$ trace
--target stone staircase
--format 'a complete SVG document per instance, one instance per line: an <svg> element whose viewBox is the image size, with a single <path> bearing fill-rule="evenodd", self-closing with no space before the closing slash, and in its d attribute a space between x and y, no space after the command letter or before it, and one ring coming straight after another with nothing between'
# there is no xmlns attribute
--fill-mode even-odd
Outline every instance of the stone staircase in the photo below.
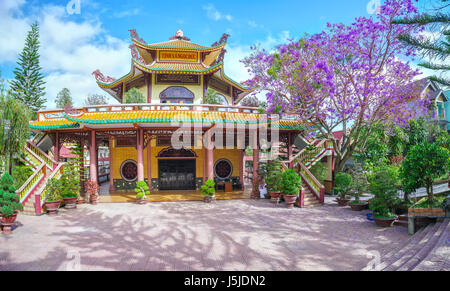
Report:
<svg viewBox="0 0 450 291"><path fill-rule="evenodd" d="M304 195L304 207L315 207L320 206L322 205L316 195L312 193L305 183L303 183Z"/></svg>
<svg viewBox="0 0 450 291"><path fill-rule="evenodd" d="M22 214L29 215L34 216L32 215L37 215L36 212L35 197L32 193L30 196L25 202L23 206L23 209ZM46 178L41 182L39 183L35 192L36 193L42 193L42 192L46 186L48 178Z"/></svg>
<svg viewBox="0 0 450 291"><path fill-rule="evenodd" d="M450 219L448 219L431 224L419 230L416 234L411 237L401 246L392 250L382 257L382 263L377 269L387 271L400 271L423 270L449 270L450 266L450 247L449 243L450 235Z"/></svg>

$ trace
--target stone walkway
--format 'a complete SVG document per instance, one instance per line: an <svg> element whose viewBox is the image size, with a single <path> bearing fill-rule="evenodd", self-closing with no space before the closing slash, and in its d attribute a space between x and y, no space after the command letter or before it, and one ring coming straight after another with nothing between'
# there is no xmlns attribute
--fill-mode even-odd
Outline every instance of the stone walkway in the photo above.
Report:
<svg viewBox="0 0 450 291"><path fill-rule="evenodd" d="M17 227L10 236L0 236L0 270L360 270L380 254L384 254L406 241L408 237L406 227L379 228L365 218L365 212L354 212L347 208L340 208L328 198L325 206L316 208L287 210L284 204L275 205L266 200L238 200L218 201L212 204L200 202L169 202L140 205L128 203L104 203L96 206L82 205L76 210L62 210L57 217L44 216L36 217L19 215Z"/></svg>

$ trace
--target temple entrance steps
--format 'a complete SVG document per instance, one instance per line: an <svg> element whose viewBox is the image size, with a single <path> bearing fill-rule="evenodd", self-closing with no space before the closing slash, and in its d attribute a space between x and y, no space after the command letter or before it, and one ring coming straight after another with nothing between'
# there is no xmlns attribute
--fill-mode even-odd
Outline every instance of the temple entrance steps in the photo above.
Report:
<svg viewBox="0 0 450 291"><path fill-rule="evenodd" d="M320 206L322 205L316 195L313 193L311 191L304 182L303 184L304 194L304 207L313 207Z"/></svg>
<svg viewBox="0 0 450 291"><path fill-rule="evenodd" d="M448 218L427 226L421 229L407 240L404 244L397 248L393 249L381 258L381 265L377 266L377 270L391 271L432 270L450 270L450 265L449 248L448 242L450 238L450 219Z"/></svg>

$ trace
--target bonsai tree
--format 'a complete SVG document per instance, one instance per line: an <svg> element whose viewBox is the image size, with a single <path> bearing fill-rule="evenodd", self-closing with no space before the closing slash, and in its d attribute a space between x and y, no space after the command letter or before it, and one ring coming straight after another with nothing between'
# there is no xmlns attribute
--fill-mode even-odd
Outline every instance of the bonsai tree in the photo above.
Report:
<svg viewBox="0 0 450 291"><path fill-rule="evenodd" d="M374 173L370 180L370 185L369 187L371 192L375 197L369 201L369 208L374 212L374 217L384 219L389 219L395 217L393 213L392 208L394 204L397 197L398 191L396 185L396 180L392 173L386 170L381 170L375 173Z"/></svg>
<svg viewBox="0 0 450 291"><path fill-rule="evenodd" d="M334 184L335 182L334 190L339 199L344 200L347 198L350 191L353 180L352 176L349 174L342 172L340 172L336 174Z"/></svg>
<svg viewBox="0 0 450 291"><path fill-rule="evenodd" d="M367 191L368 185L368 181L366 176L363 172L362 168L360 164L356 164L356 168L353 172L353 176L351 185L352 193L351 195L356 199L350 203L355 204L361 204L360 198L364 192L365 191Z"/></svg>
<svg viewBox="0 0 450 291"><path fill-rule="evenodd" d="M450 154L449 150L441 146L437 143L425 143L425 142L413 147L406 157L402 164L402 168L400 170L400 176L402 181L403 191L410 193L416 191L418 188L425 187L428 197L427 201L430 208L436 207L440 207L440 205L435 205L435 202L433 190L433 181L446 174L450 171Z"/></svg>
<svg viewBox="0 0 450 291"><path fill-rule="evenodd" d="M148 200L147 196L145 196L150 194L150 189L148 185L145 181L138 181L134 190L137 194L136 196L137 200Z"/></svg>
<svg viewBox="0 0 450 291"><path fill-rule="evenodd" d="M19 195L17 195L15 191L17 190L14 184L14 180L8 172L5 172L0 180L0 202L1 212L2 216L7 217L12 216L16 211L24 209L20 202Z"/></svg>
<svg viewBox="0 0 450 291"><path fill-rule="evenodd" d="M212 180L210 179L206 181L204 185L201 186L201 193L205 196L209 197L213 197L215 194L215 182Z"/></svg>
<svg viewBox="0 0 450 291"><path fill-rule="evenodd" d="M267 167L265 178L266 183L268 192L281 192L281 179L283 174L282 170L282 166L280 161L278 158L268 162Z"/></svg>
<svg viewBox="0 0 450 291"><path fill-rule="evenodd" d="M302 182L301 179L300 175L293 169L288 169L282 173L281 182L281 189L283 194L288 195L294 195L298 196L300 191Z"/></svg>

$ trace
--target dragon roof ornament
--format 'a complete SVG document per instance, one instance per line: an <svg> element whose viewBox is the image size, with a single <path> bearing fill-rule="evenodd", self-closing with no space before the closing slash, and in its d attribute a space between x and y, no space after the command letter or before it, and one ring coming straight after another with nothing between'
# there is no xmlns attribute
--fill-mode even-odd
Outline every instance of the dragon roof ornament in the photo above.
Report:
<svg viewBox="0 0 450 291"><path fill-rule="evenodd" d="M98 82L107 83L111 83L115 81L116 79L112 77L108 76L105 77L101 72L99 69L96 69L92 74Z"/></svg>
<svg viewBox="0 0 450 291"><path fill-rule="evenodd" d="M138 32L137 34L136 29L131 29L129 30L130 32L131 38L135 39L144 44L147 44L143 39L139 37Z"/></svg>

